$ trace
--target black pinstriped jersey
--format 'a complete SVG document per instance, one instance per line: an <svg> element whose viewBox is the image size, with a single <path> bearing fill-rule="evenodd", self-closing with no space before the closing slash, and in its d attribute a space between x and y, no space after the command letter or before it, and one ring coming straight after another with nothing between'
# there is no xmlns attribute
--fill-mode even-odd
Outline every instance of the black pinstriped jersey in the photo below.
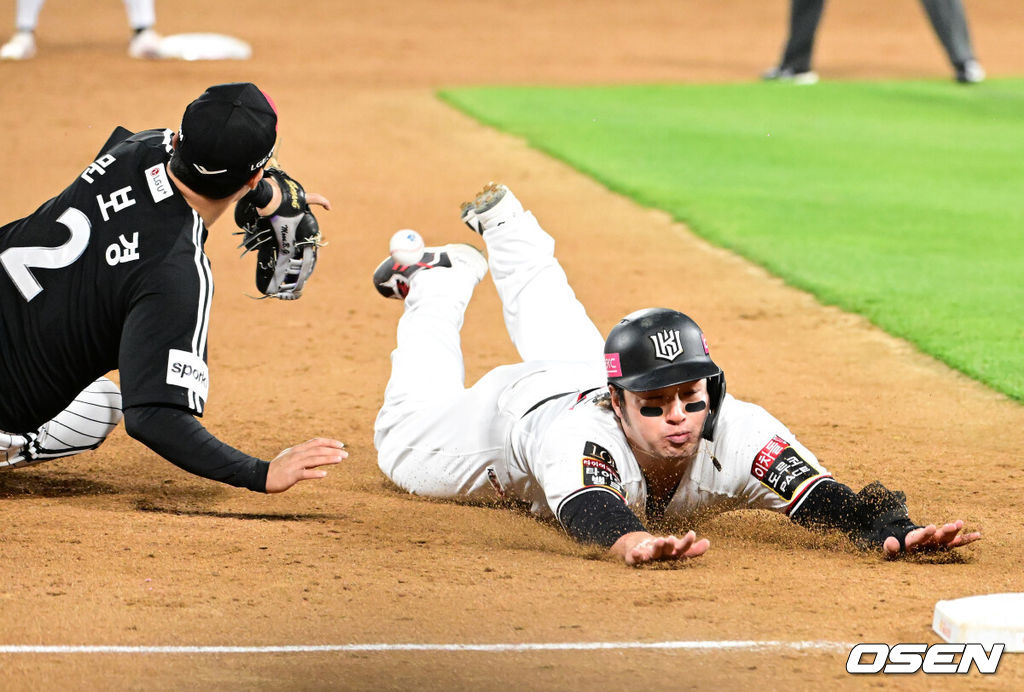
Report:
<svg viewBox="0 0 1024 692"><path fill-rule="evenodd" d="M0 228L0 430L28 433L56 415L89 383L111 370L119 369L124 408L142 405L170 405L202 415L208 390L207 331L213 284L209 261L203 247L207 232L202 220L171 183L166 167L171 151L171 130L149 130L133 135L105 150L62 192L31 215Z"/></svg>

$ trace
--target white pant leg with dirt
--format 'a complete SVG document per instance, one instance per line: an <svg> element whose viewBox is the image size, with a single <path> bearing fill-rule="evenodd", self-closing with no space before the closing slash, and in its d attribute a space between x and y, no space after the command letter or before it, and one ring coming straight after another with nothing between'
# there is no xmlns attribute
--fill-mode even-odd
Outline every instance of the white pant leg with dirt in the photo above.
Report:
<svg viewBox="0 0 1024 692"><path fill-rule="evenodd" d="M492 502L500 496L488 476L494 473L503 488L515 490L517 479L508 477L510 427L532 406L550 395L604 385L603 339L570 288L563 271L553 256L554 242L527 211L484 233L492 273L502 301L507 328L525 362L493 369L469 389L464 389L464 371L459 330L476 281L470 272L460 268L423 270L413 276L398 329L397 347L392 354L392 373L374 429L380 469L395 483L409 492L432 497Z"/></svg>

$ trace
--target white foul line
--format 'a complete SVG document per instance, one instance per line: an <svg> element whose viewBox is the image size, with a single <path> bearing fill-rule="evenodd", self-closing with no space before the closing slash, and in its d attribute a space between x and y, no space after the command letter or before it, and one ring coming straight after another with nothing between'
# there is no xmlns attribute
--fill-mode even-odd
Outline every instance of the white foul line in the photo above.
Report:
<svg viewBox="0 0 1024 692"><path fill-rule="evenodd" d="M712 650L792 650L847 651L853 647L853 643L818 641L727 641L606 642L528 643L490 644L386 644L298 645L264 646L138 646L116 645L77 646L73 645L0 645L0 654L90 654L111 653L134 654L227 654L341 652L400 652L404 651L471 652L575 651L586 650L639 649Z"/></svg>

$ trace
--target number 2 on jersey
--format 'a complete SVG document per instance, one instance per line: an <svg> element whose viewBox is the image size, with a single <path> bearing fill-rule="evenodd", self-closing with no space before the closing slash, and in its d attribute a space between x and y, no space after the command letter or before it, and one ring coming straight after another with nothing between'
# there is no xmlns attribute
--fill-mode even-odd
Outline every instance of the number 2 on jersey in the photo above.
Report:
<svg viewBox="0 0 1024 692"><path fill-rule="evenodd" d="M30 268L57 269L65 267L73 263L82 255L88 244L91 232L90 220L80 211L71 206L56 220L67 227L71 234L69 240L62 245L55 247L38 246L9 248L0 254L0 262L26 301L30 301L43 290Z"/></svg>

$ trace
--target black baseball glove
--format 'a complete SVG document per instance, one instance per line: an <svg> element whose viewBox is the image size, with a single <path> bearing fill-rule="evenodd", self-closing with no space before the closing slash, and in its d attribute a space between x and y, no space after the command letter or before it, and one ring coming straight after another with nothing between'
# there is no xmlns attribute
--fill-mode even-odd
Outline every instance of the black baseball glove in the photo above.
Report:
<svg viewBox="0 0 1024 692"><path fill-rule="evenodd" d="M315 268L318 250L323 244L317 220L310 210L303 187L280 168L266 168L265 176L273 179L281 190L282 200L278 207L266 217L258 214L259 195L248 195L237 203L235 209L235 222L241 230L243 255L250 251L257 251L256 286L264 296L293 301L300 297L305 284Z"/></svg>

